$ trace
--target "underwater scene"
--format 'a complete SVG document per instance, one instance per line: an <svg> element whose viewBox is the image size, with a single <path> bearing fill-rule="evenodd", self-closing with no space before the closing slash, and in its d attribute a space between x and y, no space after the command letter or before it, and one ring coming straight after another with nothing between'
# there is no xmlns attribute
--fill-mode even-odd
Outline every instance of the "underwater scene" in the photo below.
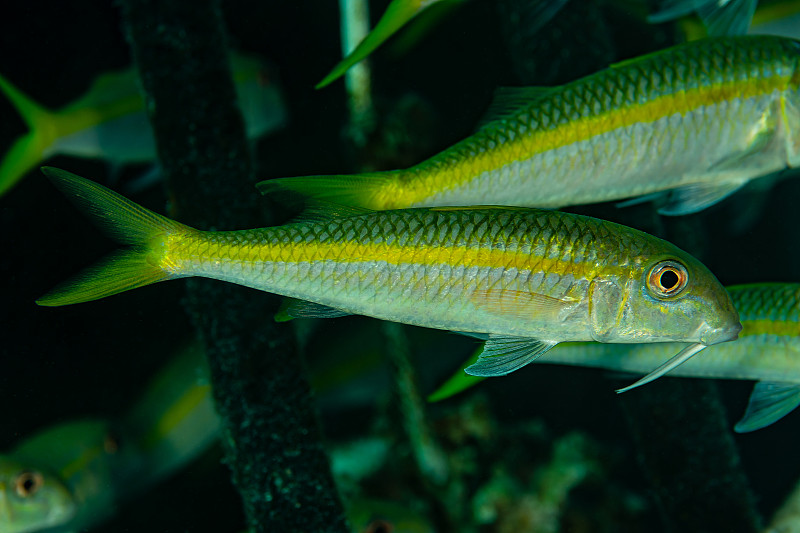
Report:
<svg viewBox="0 0 800 533"><path fill-rule="evenodd" d="M800 533L800 413L800 253L798 249L800 178L800 0L310 0L294 2L222 0L35 1L5 5L0 22L0 329L3 370L0 374L0 533L157 532L562 533Z"/></svg>

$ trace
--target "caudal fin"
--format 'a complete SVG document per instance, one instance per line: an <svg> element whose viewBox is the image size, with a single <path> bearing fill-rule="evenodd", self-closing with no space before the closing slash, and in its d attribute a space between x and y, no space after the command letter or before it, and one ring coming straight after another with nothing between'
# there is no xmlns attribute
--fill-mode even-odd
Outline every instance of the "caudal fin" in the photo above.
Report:
<svg viewBox="0 0 800 533"><path fill-rule="evenodd" d="M6 193L45 157L45 151L55 142L57 134L56 129L47 126L53 122L54 114L31 99L0 75L0 89L16 109L30 130L15 141L0 163L0 196Z"/></svg>
<svg viewBox="0 0 800 533"><path fill-rule="evenodd" d="M63 170L44 166L41 171L83 212L112 238L132 247L113 254L73 279L57 287L35 302L41 306L58 306L86 302L179 276L159 266L166 240L170 235L191 233L193 229L148 210L112 191L96 183Z"/></svg>
<svg viewBox="0 0 800 533"><path fill-rule="evenodd" d="M269 194L278 191L292 191L308 197L337 204L378 210L389 209L393 200L386 186L390 182L396 179L396 171L384 171L350 175L326 175L270 179L257 184L258 190L263 194Z"/></svg>

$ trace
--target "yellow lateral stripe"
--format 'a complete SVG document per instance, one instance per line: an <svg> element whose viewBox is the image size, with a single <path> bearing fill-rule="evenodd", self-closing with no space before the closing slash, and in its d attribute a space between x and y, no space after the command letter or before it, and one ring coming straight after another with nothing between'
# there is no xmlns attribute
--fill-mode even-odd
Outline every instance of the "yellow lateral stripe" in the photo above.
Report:
<svg viewBox="0 0 800 533"><path fill-rule="evenodd" d="M142 97L136 93L129 97L120 99L97 108L91 108L83 107L56 112L56 125L59 136L65 136L94 127L109 121L144 110L144 103Z"/></svg>
<svg viewBox="0 0 800 533"><path fill-rule="evenodd" d="M145 438L142 444L143 449L147 452L166 436L167 436L181 423L187 418L194 413L198 405L205 401L209 400L211 393L209 384L205 384L192 387L160 417L155 425Z"/></svg>
<svg viewBox="0 0 800 533"><path fill-rule="evenodd" d="M161 261L162 267L188 262L203 261L202 257L212 262L224 257L236 262L285 262L334 261L343 263L384 262L391 264L412 264L422 266L447 265L453 268L460 267L499 268L538 271L556 275L572 274L576 277L590 277L600 270L607 275L628 276L632 269L618 265L598 264L589 264L585 262L570 262L559 259L536 257L522 251L493 250L460 246L430 248L390 245L383 243L359 243L351 241L339 243L291 243L241 247L213 241L202 254L190 254L185 248L166 255Z"/></svg>
<svg viewBox="0 0 800 533"><path fill-rule="evenodd" d="M579 117L550 129L538 129L512 140L508 140L491 151L479 153L469 159L468 163L470 171L466 173L457 167L443 173L439 168L433 173L421 173L421 179L427 182L428 190L404 191L418 201L427 197L430 190L436 190L469 181L484 172L495 170L519 160L522 153L525 160L542 153L560 148L639 123L649 123L674 114L684 115L701 107L735 99L746 99L764 95L776 90L786 90L791 78L787 75L717 84L660 96L646 103L614 109L593 116ZM434 157L430 162L434 163L440 158ZM527 112L537 114L535 110ZM470 143L470 138L463 143Z"/></svg>
<svg viewBox="0 0 800 533"><path fill-rule="evenodd" d="M758 320L742 320L743 329L739 336L758 335L763 335L796 336L800 335L800 323L796 321L782 321L766 319Z"/></svg>

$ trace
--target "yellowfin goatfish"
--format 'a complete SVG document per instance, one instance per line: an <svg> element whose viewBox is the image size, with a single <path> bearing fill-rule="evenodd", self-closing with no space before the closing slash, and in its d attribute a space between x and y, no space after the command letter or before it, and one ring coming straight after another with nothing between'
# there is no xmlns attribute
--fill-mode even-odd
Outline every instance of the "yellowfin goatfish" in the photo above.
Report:
<svg viewBox="0 0 800 533"><path fill-rule="evenodd" d="M27 124L29 131L14 142L0 164L0 195L5 194L30 170L49 157L60 154L91 158L103 158L116 165L154 161L156 157L155 141L144 108L144 102L138 87L136 71L132 68L123 71L106 74L99 77L84 96L61 109L53 111L44 108L25 95L0 75L0 89L10 100ZM254 139L281 126L285 121L285 110L281 94L276 83L269 83L264 73L263 63L255 59L239 55L231 55L231 64L239 104L244 116L248 138Z"/></svg>
<svg viewBox="0 0 800 533"><path fill-rule="evenodd" d="M671 372L672 376L684 377L753 380L757 381L744 417L734 428L739 432L753 431L772 424L800 405L800 284L766 283L736 286L727 288L739 313L743 328L737 341L715 345L706 349L702 358L695 358ZM676 351L681 349L683 345L668 343L650 344L607 345L596 343L563 343L552 350L540 363L575 365L642 374ZM430 402L445 399L479 382L480 378L471 377L459 372L429 397Z"/></svg>
<svg viewBox="0 0 800 533"><path fill-rule="evenodd" d="M707 345L735 339L742 325L726 291L700 262L671 244L631 228L583 216L546 210L507 208L441 208L372 212L331 207L284 226L227 232L198 231L154 213L93 182L61 170L45 167L42 171L84 212L119 241L133 246L36 301L41 305L55 306L85 302L160 281L191 276L219 279L301 300L288 309L289 315L328 317L357 314L426 327L456 331L488 339L478 362L467 370L474 375L501 376L528 364L559 342L585 340L608 342L652 342L677 341L694 343L648 379L654 379Z"/></svg>
<svg viewBox="0 0 800 533"><path fill-rule="evenodd" d="M24 440L11 452L0 456L0 533L23 533L43 531L50 533L76 533L104 522L114 514L117 505L149 488L208 449L218 438L219 420L214 410L203 349L196 342L183 349L157 376L127 414L114 424L98 420L85 420L59 424Z"/></svg>
<svg viewBox="0 0 800 533"><path fill-rule="evenodd" d="M117 481L137 468L137 455L128 442L121 443L107 422L99 420L85 420L61 424L45 430L27 439L8 454L0 456L0 530L4 533L25 533L43 530L54 533L78 532L87 525L98 523L113 514L118 495L117 490L125 487ZM88 500L92 505L84 504Z"/></svg>
<svg viewBox="0 0 800 533"><path fill-rule="evenodd" d="M494 105L495 119L481 127L475 134L410 169L342 176L318 176L274 179L258 184L262 193L285 189L338 203L378 210L447 205L516 205L553 208L669 192L659 212L672 215L693 213L714 204L754 178L800 164L800 42L777 37L745 36L696 41L633 59L559 87L505 90Z"/></svg>

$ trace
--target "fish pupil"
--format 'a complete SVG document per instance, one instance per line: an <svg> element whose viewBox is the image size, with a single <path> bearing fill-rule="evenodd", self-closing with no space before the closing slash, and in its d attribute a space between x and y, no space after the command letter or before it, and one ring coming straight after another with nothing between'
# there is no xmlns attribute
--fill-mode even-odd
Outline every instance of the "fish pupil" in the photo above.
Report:
<svg viewBox="0 0 800 533"><path fill-rule="evenodd" d="M677 273L673 270L666 270L661 273L659 280L661 286L665 291L669 291L675 288L679 283L680 279Z"/></svg>
<svg viewBox="0 0 800 533"><path fill-rule="evenodd" d="M42 476L37 472L26 471L21 473L16 480L16 491L19 496L23 497L27 497L31 496L39 489L43 482Z"/></svg>

